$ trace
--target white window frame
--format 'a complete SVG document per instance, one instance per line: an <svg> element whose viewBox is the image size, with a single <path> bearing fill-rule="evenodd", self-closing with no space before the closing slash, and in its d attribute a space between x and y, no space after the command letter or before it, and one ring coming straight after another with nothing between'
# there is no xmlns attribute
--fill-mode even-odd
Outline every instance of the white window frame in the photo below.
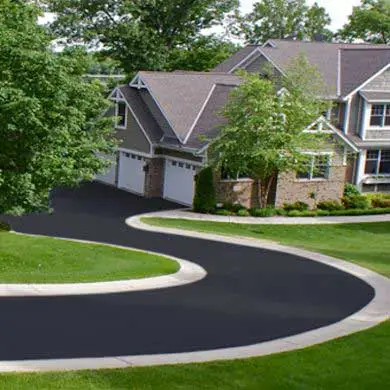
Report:
<svg viewBox="0 0 390 390"><path fill-rule="evenodd" d="M125 122L123 126L122 126L118 124L117 120L115 120L115 124L114 125L115 129L125 129L127 128L128 120L128 110L127 103L121 92L117 89L112 94L110 98L114 103L115 101L115 117L118 118L119 116L119 103L123 103L125 107Z"/></svg>
<svg viewBox="0 0 390 390"><path fill-rule="evenodd" d="M299 181L306 182L321 181L325 181L329 180L331 165L333 152L302 152L302 154L303 154L311 156L309 178L302 178L298 177L298 170L296 173L296 180ZM327 156L328 158L328 163L326 175L325 177L314 177L315 159L318 156Z"/></svg>
<svg viewBox="0 0 390 390"><path fill-rule="evenodd" d="M373 177L378 176L389 176L390 178L390 173L380 173L380 166L382 159L382 152L385 151L390 151L390 149L376 149L372 151L378 151L378 155L376 159L376 169L376 173L372 174L373 173L366 173L367 161L375 161L374 159L368 159L368 152L370 152L370 150L367 150L366 153L365 159L364 172L365 176Z"/></svg>
<svg viewBox="0 0 390 390"><path fill-rule="evenodd" d="M386 117L386 113L388 109L390 112L390 102L385 102L381 103L377 102L379 103L373 103L368 105L369 107L369 113L368 118L369 116L368 123L368 129L377 130L390 129L390 125L385 125ZM373 106L383 106L382 123L380 126L376 125L371 125L372 113Z"/></svg>

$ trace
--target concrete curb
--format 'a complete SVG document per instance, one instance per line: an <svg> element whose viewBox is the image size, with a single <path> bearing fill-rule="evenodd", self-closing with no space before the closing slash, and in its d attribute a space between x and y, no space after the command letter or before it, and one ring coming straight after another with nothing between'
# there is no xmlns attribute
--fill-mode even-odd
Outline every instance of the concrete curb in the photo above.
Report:
<svg viewBox="0 0 390 390"><path fill-rule="evenodd" d="M390 222L390 214L358 216L346 216L312 217L273 217L265 218L249 217L223 216L195 213L187 211L189 209L178 209L176 210L172 210L150 213L143 216L151 217L173 219L179 219L209 222L218 222L263 225L271 224L269 225L291 225L300 224L304 225L321 224L335 224L358 223Z"/></svg>
<svg viewBox="0 0 390 390"><path fill-rule="evenodd" d="M141 217L150 215L146 214L126 219L126 223L133 228L149 231L184 236L248 246L288 253L326 264L353 275L366 282L374 288L376 293L374 299L360 311L337 323L311 331L280 339L247 346L205 351L171 354L166 354L131 356L122 356L103 358L66 359L52 360L0 361L0 372L58 371L130 367L209 362L217 360L230 360L255 357L296 350L322 343L360 331L368 329L390 318L390 279L351 263L309 251L283 246L270 242L251 239L230 237L166 228L154 227L140 222Z"/></svg>
<svg viewBox="0 0 390 390"><path fill-rule="evenodd" d="M84 240L68 239L55 237L55 239L97 245L102 245L127 250L161 256L179 263L180 268L176 273L167 275L138 279L134 279L104 282L76 283L50 284L0 284L0 297L50 296L86 295L95 294L121 293L126 292L150 290L180 286L196 282L204 278L208 274L202 267L192 262L174 257L153 252L109 244L93 242ZM21 235L36 237L44 237L39 235L23 234ZM11 232L15 235L21 233Z"/></svg>

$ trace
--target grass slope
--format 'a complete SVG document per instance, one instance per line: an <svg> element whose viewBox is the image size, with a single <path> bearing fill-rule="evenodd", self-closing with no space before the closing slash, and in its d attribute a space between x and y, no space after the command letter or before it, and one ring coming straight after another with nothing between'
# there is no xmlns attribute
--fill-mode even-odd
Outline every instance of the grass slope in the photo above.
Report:
<svg viewBox="0 0 390 390"><path fill-rule="evenodd" d="M390 277L390 222L329 225L256 225L212 222L194 221L178 219L143 218L143 221L152 225L204 232L209 232L226 235L243 236L274 241L279 243L315 251L350 261Z"/></svg>
<svg viewBox="0 0 390 390"><path fill-rule="evenodd" d="M50 238L23 236L0 231L0 283L60 283L105 281L133 279L162 275L176 272L179 267L177 263L164 257L100 245L84 244Z"/></svg>

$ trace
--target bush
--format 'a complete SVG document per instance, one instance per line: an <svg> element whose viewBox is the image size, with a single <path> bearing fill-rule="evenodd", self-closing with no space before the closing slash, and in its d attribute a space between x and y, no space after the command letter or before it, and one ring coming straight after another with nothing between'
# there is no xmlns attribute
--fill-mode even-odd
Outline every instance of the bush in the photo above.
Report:
<svg viewBox="0 0 390 390"><path fill-rule="evenodd" d="M266 208L259 209L261 208L252 209L249 211L252 216L257 217L271 217L275 215L276 213L276 212L275 208L271 207L266 207Z"/></svg>
<svg viewBox="0 0 390 390"><path fill-rule="evenodd" d="M213 171L211 167L206 167L198 173L196 177L195 194L193 204L193 211L201 213L211 213L215 211L216 203L215 187L214 186Z"/></svg>
<svg viewBox="0 0 390 390"><path fill-rule="evenodd" d="M288 212L293 211L305 211L309 210L309 205L306 203L304 202L298 201L294 203L285 203L283 206L284 210Z"/></svg>
<svg viewBox="0 0 390 390"><path fill-rule="evenodd" d="M282 209L283 208L278 208L276 209L275 210L275 214L279 216L286 216L287 214L286 210Z"/></svg>
<svg viewBox="0 0 390 390"><path fill-rule="evenodd" d="M3 231L10 231L10 225L2 221L0 221L0 232Z"/></svg>
<svg viewBox="0 0 390 390"><path fill-rule="evenodd" d="M225 216L233 216L236 214L228 210L224 209L220 209L216 211L215 212L216 215Z"/></svg>
<svg viewBox="0 0 390 390"><path fill-rule="evenodd" d="M320 210L328 210L326 211L340 210L344 209L344 206L337 201L332 201L331 200L327 201L319 202L316 207Z"/></svg>
<svg viewBox="0 0 390 390"><path fill-rule="evenodd" d="M332 212L333 211L325 210L317 210L317 216L330 216Z"/></svg>
<svg viewBox="0 0 390 390"><path fill-rule="evenodd" d="M344 187L344 197L349 197L357 195L360 195L360 192L356 186L352 184L348 183L346 183Z"/></svg>
<svg viewBox="0 0 390 390"><path fill-rule="evenodd" d="M224 203L222 207L222 208L230 211L234 213L238 213L241 210L246 210L246 208L240 204Z"/></svg>
<svg viewBox="0 0 390 390"><path fill-rule="evenodd" d="M374 208L390 208L390 199L382 198L373 198L371 202L371 206Z"/></svg>
<svg viewBox="0 0 390 390"><path fill-rule="evenodd" d="M370 202L367 197L366 197L362 195L355 195L348 197L344 197L342 200L345 207L345 208L350 209L368 209L370 206Z"/></svg>
<svg viewBox="0 0 390 390"><path fill-rule="evenodd" d="M242 209L237 212L237 216L243 217L247 217L251 215L250 214L249 211L245 209Z"/></svg>

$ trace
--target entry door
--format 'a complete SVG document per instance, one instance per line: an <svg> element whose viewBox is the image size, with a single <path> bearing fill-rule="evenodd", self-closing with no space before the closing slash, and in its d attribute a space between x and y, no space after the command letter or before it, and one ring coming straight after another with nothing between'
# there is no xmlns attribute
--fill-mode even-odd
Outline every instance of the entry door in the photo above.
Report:
<svg viewBox="0 0 390 390"><path fill-rule="evenodd" d="M195 186L194 175L195 177L197 167L190 162L184 162L168 159L167 158L165 168L164 191L164 198L171 200L184 205L192 205L194 196Z"/></svg>
<svg viewBox="0 0 390 390"><path fill-rule="evenodd" d="M124 152L120 152L119 174L118 187L122 188L135 193L143 195L144 194L145 178L145 174L144 169L145 161L144 157L131 153Z"/></svg>

